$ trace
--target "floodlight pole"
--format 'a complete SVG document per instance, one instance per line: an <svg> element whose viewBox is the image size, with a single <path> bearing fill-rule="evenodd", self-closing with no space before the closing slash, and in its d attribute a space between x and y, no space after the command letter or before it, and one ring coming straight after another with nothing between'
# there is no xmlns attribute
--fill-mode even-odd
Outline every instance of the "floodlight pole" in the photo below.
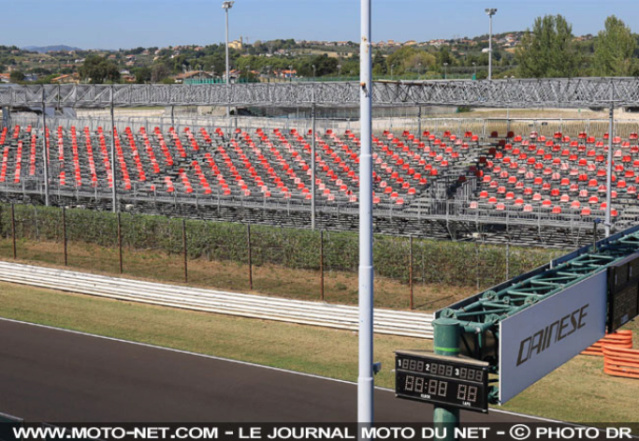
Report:
<svg viewBox="0 0 639 441"><path fill-rule="evenodd" d="M443 318L439 318L433 321L433 341L435 354L455 357L459 355L460 342L461 336L461 328L456 320ZM439 441L453 441L456 439L454 431L459 425L459 409L435 404L433 412L433 421L436 433L444 435L436 438Z"/></svg>
<svg viewBox="0 0 639 441"><path fill-rule="evenodd" d="M225 32L225 50L226 72L226 79L227 89L230 85L229 58L229 9L231 9L235 1L224 1L222 7L225 11L225 25L226 23ZM227 104L226 113L227 118L230 118L230 104ZM230 97L230 90L228 90L229 95Z"/></svg>
<svg viewBox="0 0 639 441"><path fill-rule="evenodd" d="M43 84L42 91L42 105L43 137L43 155L44 167L43 165L44 173L44 182L45 202L45 206L50 206L49 187L49 157L46 134L47 130L46 115L45 90L45 86Z"/></svg>
<svg viewBox="0 0 639 441"><path fill-rule="evenodd" d="M360 126L361 138L360 161L359 214L359 365L358 388L358 423L369 426L373 421L373 392L374 388L373 367L373 259L372 246L373 242L372 227L372 90L371 27L371 6L372 0L360 0L361 8L360 73Z"/></svg>
<svg viewBox="0 0 639 441"><path fill-rule="evenodd" d="M607 161L606 195L605 223L604 224L606 237L609 237L611 232L611 195L612 173L612 159L613 161L612 147L614 124L614 101L610 103L609 116L609 139ZM614 94L614 90L610 93Z"/></svg>
<svg viewBox="0 0 639 441"><path fill-rule="evenodd" d="M484 10L489 15L489 58L488 75L487 79L490 80L492 79L492 19L493 15L497 12L497 8L488 8Z"/></svg>

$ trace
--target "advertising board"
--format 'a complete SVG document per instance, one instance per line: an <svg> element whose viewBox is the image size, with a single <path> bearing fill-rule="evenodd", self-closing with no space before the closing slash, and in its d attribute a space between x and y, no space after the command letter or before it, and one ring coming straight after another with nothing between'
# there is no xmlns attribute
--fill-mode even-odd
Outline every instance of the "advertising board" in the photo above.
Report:
<svg viewBox="0 0 639 441"><path fill-rule="evenodd" d="M605 335L607 304L607 271L602 271L559 292L505 319L500 322L499 359L499 401L503 404L546 375L578 354Z"/></svg>

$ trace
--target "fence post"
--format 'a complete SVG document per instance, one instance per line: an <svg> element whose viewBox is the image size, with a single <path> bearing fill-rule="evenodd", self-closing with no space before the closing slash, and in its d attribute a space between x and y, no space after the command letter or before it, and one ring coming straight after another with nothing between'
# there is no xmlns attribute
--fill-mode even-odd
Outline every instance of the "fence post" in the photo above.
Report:
<svg viewBox="0 0 639 441"><path fill-rule="evenodd" d="M183 246L184 268L184 282L188 284L188 265L187 261L188 257L188 247L186 229L186 222L184 218L182 220L182 232Z"/></svg>
<svg viewBox="0 0 639 441"><path fill-rule="evenodd" d="M324 251L323 247L324 243L323 236L323 230L320 230L320 298L323 302L325 297L324 288Z"/></svg>
<svg viewBox="0 0 639 441"><path fill-rule="evenodd" d="M409 238L409 276L410 298L410 310L414 310L414 302L413 279L413 238L411 235Z"/></svg>
<svg viewBox="0 0 639 441"><path fill-rule="evenodd" d="M251 231L250 224L247 224L247 234L248 256L248 262L249 282L249 286L250 290L253 290L252 264L252 252L251 235Z"/></svg>
<svg viewBox="0 0 639 441"><path fill-rule="evenodd" d="M119 271L121 275L123 272L123 259L122 244L121 213L117 211L117 234L118 238L119 258Z"/></svg>
<svg viewBox="0 0 639 441"><path fill-rule="evenodd" d="M480 285L480 268L479 270L480 264L479 266L480 258L479 248L479 244L476 240L475 244L476 260L476 287L479 291Z"/></svg>
<svg viewBox="0 0 639 441"><path fill-rule="evenodd" d="M510 280L510 238L511 237L507 236L506 253L506 280Z"/></svg>
<svg viewBox="0 0 639 441"><path fill-rule="evenodd" d="M11 212L12 234L13 259L17 259L16 235L15 214L15 208L13 202L11 205Z"/></svg>
<svg viewBox="0 0 639 441"><path fill-rule="evenodd" d="M64 265L68 267L68 262L67 241L67 235L66 214L66 209L64 205L62 208L62 213L63 235L63 241L64 261Z"/></svg>

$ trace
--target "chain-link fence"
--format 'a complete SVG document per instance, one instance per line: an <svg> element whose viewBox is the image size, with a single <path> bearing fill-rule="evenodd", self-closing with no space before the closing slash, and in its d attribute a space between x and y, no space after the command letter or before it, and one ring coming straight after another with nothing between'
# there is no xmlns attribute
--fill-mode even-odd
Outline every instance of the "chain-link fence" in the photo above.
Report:
<svg viewBox="0 0 639 441"><path fill-rule="evenodd" d="M10 258L108 273L123 273L135 277L239 291L254 291L277 296L351 304L357 302L358 235L350 232L316 231L258 225L216 222L126 213L119 214L81 209L64 209L39 206L0 204L0 258ZM376 235L374 239L374 256L376 279L376 305L388 307L433 309L471 292L489 287L547 262L563 252L556 251L462 242L439 241L398 236Z"/></svg>

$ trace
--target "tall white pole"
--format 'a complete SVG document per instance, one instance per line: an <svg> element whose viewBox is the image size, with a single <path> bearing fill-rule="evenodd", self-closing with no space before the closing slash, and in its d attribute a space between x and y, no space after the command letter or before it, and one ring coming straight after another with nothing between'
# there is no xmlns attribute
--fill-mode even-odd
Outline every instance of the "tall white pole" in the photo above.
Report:
<svg viewBox="0 0 639 441"><path fill-rule="evenodd" d="M488 76L488 80L492 80L492 56L493 58L492 49L492 15L493 14L489 13L489 57Z"/></svg>
<svg viewBox="0 0 639 441"><path fill-rule="evenodd" d="M225 39L226 69L226 79L227 89L230 84L229 67L229 11L229 7L225 7L226 28L225 35ZM227 118L230 117L230 105L227 104L226 113Z"/></svg>
<svg viewBox="0 0 639 441"><path fill-rule="evenodd" d="M373 257L372 246L373 242L372 227L372 90L371 29L371 0L361 0L360 78L360 120L361 142L360 158L359 227L359 364L358 391L358 423L373 423L373 392L374 388L373 369Z"/></svg>

